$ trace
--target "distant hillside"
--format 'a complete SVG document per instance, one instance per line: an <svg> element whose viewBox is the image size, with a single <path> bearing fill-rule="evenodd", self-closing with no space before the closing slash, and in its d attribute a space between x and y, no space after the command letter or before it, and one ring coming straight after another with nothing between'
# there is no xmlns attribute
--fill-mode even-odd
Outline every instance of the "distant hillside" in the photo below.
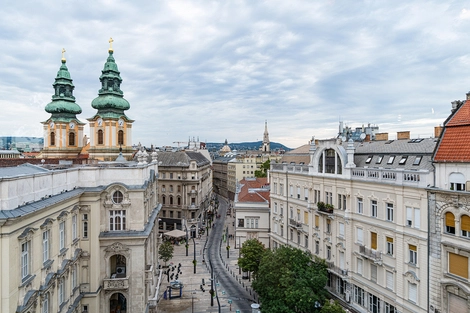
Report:
<svg viewBox="0 0 470 313"><path fill-rule="evenodd" d="M259 141L255 142L250 142L232 143L228 143L229 147L233 150L241 151L248 150L259 150L260 146L262 145L262 141ZM217 151L221 149L224 145L224 143L206 143L206 146L207 150L212 151ZM289 148L279 143L273 142L271 142L270 145L272 151L281 150L281 149L287 151L291 150L291 148Z"/></svg>

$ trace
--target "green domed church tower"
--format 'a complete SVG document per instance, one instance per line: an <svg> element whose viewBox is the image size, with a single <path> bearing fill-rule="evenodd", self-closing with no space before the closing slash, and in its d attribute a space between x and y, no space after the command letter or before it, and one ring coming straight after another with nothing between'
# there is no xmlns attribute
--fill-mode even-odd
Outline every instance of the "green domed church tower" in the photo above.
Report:
<svg viewBox="0 0 470 313"><path fill-rule="evenodd" d="M93 117L88 119L90 126L90 139L89 158L107 161L114 161L118 156L122 148L122 155L129 161L132 157L132 124L134 120L129 119L124 112L130 108L129 102L123 98L123 93L120 87L122 79L113 55L112 42L112 37L109 41L110 47L108 51L109 55L100 76L101 88L98 93L98 97L93 100L91 106L98 111Z"/></svg>
<svg viewBox="0 0 470 313"><path fill-rule="evenodd" d="M83 132L85 123L79 121L76 115L81 113L82 111L79 105L75 103L75 98L73 95L74 86L70 74L66 65L66 60L64 56L65 49L62 49L62 53L61 66L58 72L53 85L55 91L51 102L45 106L45 111L51 114L51 117L42 123L44 131L44 148L40 157L49 158L77 158L83 147Z"/></svg>

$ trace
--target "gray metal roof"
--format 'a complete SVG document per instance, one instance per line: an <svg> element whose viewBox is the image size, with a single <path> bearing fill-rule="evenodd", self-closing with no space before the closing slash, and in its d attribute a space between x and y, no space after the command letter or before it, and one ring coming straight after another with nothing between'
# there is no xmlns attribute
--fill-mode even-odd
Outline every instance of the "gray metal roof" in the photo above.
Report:
<svg viewBox="0 0 470 313"><path fill-rule="evenodd" d="M189 167L190 161L195 160L198 167L210 164L210 161L202 154L198 152L190 151L180 151L176 152L158 152L158 165L162 167L168 166L168 167L172 166L179 167Z"/></svg>
<svg viewBox="0 0 470 313"><path fill-rule="evenodd" d="M14 167L0 167L0 178L9 177L16 177L16 176L32 174L43 173L48 172L48 170L38 166L27 163Z"/></svg>

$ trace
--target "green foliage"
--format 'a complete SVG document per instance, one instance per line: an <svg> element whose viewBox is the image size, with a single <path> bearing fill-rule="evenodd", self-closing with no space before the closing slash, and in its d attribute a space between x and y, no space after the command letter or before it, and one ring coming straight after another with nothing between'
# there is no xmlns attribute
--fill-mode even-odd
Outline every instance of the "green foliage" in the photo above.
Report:
<svg viewBox="0 0 470 313"><path fill-rule="evenodd" d="M238 265L245 271L253 272L254 276L256 277L262 256L266 250L264 246L261 242L256 239L251 239L244 242L241 247L240 252L241 257L238 260Z"/></svg>
<svg viewBox="0 0 470 313"><path fill-rule="evenodd" d="M258 274L253 282L252 286L259 296L263 311L273 313L302 312L316 312L315 303L323 303L326 298L327 292L325 288L327 280L327 266L325 261L316 257L312 260L312 255L308 252L292 247L283 246L273 251L271 250L266 250L261 259L259 267Z"/></svg>
<svg viewBox="0 0 470 313"><path fill-rule="evenodd" d="M168 241L164 241L160 246L158 251L160 256L158 257L161 259L165 262L165 267L166 265L166 264L173 256L174 248L172 244Z"/></svg>
<svg viewBox="0 0 470 313"><path fill-rule="evenodd" d="M260 167L260 170L256 170L255 173L255 177L267 177L267 173L270 168L270 161L269 159L263 163Z"/></svg>
<svg viewBox="0 0 470 313"><path fill-rule="evenodd" d="M333 301L327 300L321 309L320 313L344 313L345 311L337 301L331 302Z"/></svg>

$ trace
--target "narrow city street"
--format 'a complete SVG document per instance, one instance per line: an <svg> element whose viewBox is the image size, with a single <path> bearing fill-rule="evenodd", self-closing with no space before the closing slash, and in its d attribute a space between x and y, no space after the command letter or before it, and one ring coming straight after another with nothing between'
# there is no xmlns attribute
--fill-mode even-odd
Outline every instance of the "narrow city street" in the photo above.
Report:
<svg viewBox="0 0 470 313"><path fill-rule="evenodd" d="M241 278L237 264L239 249L235 250L234 235L234 215L226 216L229 205L226 199L220 197L217 214L221 217L215 217L209 230L209 235L205 234L194 239L189 239L188 255L186 255L186 248L184 244L175 245L173 257L169 262L170 268L180 268L174 272L180 271L179 280L184 286L180 297L179 290L173 288L171 300L165 292L169 290L169 281L165 274L160 289L158 307L158 313L183 312L201 312L206 313L229 312L252 313L251 304L256 302L254 298L254 292L249 281ZM212 274L211 265L213 270L214 281L213 286L216 296L212 300L210 295ZM223 237L226 232L234 238L229 239ZM229 258L227 258L227 245L230 245ZM194 273L194 258L196 262L196 273Z"/></svg>
<svg viewBox="0 0 470 313"><path fill-rule="evenodd" d="M231 276L223 261L222 261L226 253L226 245L222 245L222 241L223 235L226 230L225 221L227 214L228 204L226 200L219 196L219 206L218 213L221 218L216 218L214 223L215 227L213 228L207 244L207 259L210 260L209 266L213 266L214 275L220 284L217 288L217 292L219 301L227 305L229 298L232 302L232 306L237 308L241 312L251 312L252 297L233 276Z"/></svg>

